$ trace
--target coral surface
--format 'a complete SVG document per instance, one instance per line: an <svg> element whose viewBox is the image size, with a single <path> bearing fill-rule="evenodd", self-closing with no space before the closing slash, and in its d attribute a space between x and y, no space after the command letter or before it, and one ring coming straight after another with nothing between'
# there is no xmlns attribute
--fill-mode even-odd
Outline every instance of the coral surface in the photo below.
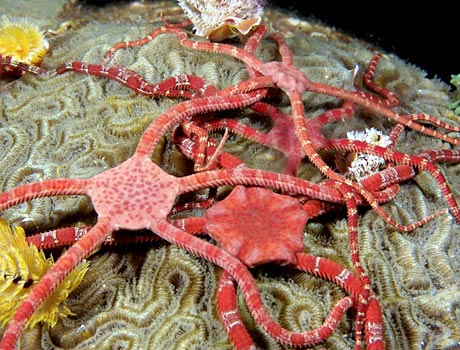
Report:
<svg viewBox="0 0 460 350"><path fill-rule="evenodd" d="M232 349L218 318L215 299L216 280L221 272L214 265L191 255L176 247L158 243L103 249L91 257L90 268L82 282L65 303L75 315L62 320L52 329L41 324L23 335L21 349ZM59 177L90 177L121 163L132 154L142 132L151 120L176 103L170 99L147 99L112 81L90 76L70 73L52 77L38 77L27 74L15 81L0 79L0 192L26 182ZM385 338L388 349L460 349L460 228L449 215L441 216L410 233L401 233L385 224L372 210L360 212L359 235L361 260L383 308ZM43 68L55 68L61 63L75 60L98 63L113 43L143 37L159 24L159 14L163 13L170 21L182 19L180 8L169 2L119 4L97 9L50 0L42 0L51 11L39 15L47 27L50 51L43 61ZM266 8L265 22L283 32L294 55L295 64L312 80L350 89L361 80L363 71L373 54L371 44L363 43L319 24L293 18L289 14ZM346 295L341 288L306 274L267 266L254 269L264 301L274 318L287 328L296 331L320 326L333 304ZM220 88L234 84L248 77L243 64L227 56L197 52L182 48L175 36L164 35L139 49L117 51L112 63L130 67L153 83L178 74L194 74L205 78ZM388 53L380 62L375 77L376 83L396 93L401 101L396 110L404 113L428 113L445 121L451 99L447 86L438 81L426 79L423 71ZM19 224L31 233L69 224L91 224L95 220L90 201L83 197L44 198L8 210L1 216L11 223ZM346 213L339 211L309 222L303 237L306 252L331 259L351 269ZM384 208L401 223L412 223L444 205L438 188L430 176L422 173L413 182L403 185L397 197ZM232 136L226 147L251 166L279 171L286 160L278 151ZM388 133L392 123L357 110L357 117L348 122L329 125L324 128L326 137L345 137L347 132L373 127ZM181 175L190 166L166 139L154 159L172 174ZM413 153L430 148L448 147L444 143L407 130L398 141L398 150ZM353 316L349 314L323 346L329 349L351 349L353 345ZM340 105L340 100L306 92L303 97L307 115L312 117ZM277 348L246 312L244 302L240 300L243 318L253 337L262 349ZM270 128L265 121L249 112L238 112L238 119L264 131ZM264 61L275 59L277 51L274 42L264 40L256 54ZM303 164L296 175L315 182L322 178L311 164ZM442 167L451 185L460 183L460 165ZM280 98L279 106L288 106L288 102ZM451 188L458 199L459 187ZM42 11L39 5L29 11Z"/></svg>
<svg viewBox="0 0 460 350"><path fill-rule="evenodd" d="M449 108L453 110L455 114L455 115L459 116L460 114L460 74L456 75L452 75L451 78L452 78L450 82L452 84L455 86L456 90L455 95L456 93L456 100L452 103L449 106Z"/></svg>

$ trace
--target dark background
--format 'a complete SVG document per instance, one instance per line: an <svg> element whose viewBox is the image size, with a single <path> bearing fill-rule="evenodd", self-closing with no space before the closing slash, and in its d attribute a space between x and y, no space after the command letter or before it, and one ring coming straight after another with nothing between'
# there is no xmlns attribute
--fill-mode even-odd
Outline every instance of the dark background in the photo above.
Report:
<svg viewBox="0 0 460 350"><path fill-rule="evenodd" d="M270 5L279 7L306 19L315 19L355 37L365 40L381 47L383 51L393 53L424 70L429 78L437 77L449 84L452 75L460 74L460 12L452 6L458 6L458 1L425 1L424 6L420 1L416 2L387 0L369 0L364 3L353 1L300 0L265 0ZM102 6L118 1L128 2L133 0L81 0L83 3Z"/></svg>
<svg viewBox="0 0 460 350"><path fill-rule="evenodd" d="M449 84L451 74L460 74L460 13L452 7L455 2L451 2L452 6L446 5L441 1L427 1L425 6L419 2L407 2L403 0L397 2L372 0L364 4L348 1L343 1L339 3L328 1L296 0L268 0L269 4L281 7L308 19L315 19L355 37L362 39L377 45L387 52L395 53L401 58L423 69L430 78L437 77Z"/></svg>

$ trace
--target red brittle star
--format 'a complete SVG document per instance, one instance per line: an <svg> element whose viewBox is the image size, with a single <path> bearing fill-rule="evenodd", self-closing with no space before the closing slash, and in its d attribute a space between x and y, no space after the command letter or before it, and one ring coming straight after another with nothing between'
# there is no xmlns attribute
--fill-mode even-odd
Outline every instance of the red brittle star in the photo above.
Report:
<svg viewBox="0 0 460 350"><path fill-rule="evenodd" d="M133 156L115 168L106 171L89 179L56 179L27 184L0 194L0 210L4 210L17 204L37 198L59 195L86 195L90 197L98 216L98 222L85 236L66 251L32 290L28 297L19 307L13 319L9 322L2 339L0 349L12 349L31 314L45 300L47 296L71 270L100 246L113 231L121 229L136 230L145 228L152 231L169 242L216 263L232 275L244 292L249 307L257 321L264 326L270 328L271 320L263 306L257 287L251 275L243 263L228 253L175 227L167 221L167 217L173 206L177 196L183 193L226 184L233 185L241 184L273 187L285 192L297 193L327 201L342 202L336 192L294 177L256 170L235 168L203 172L180 178L169 175L150 160L153 151L164 133L191 115L210 111L244 107L258 101L263 95L255 91L234 96L218 96L192 100L176 105L154 121L144 133ZM311 340L309 331L295 335L294 340L307 342Z"/></svg>

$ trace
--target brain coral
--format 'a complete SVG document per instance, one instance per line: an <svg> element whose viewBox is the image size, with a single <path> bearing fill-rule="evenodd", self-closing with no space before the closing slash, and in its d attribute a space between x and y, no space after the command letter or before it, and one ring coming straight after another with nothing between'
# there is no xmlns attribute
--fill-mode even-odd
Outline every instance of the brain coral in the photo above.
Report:
<svg viewBox="0 0 460 350"><path fill-rule="evenodd" d="M217 316L215 292L219 269L177 248L159 243L103 249L91 258L91 267L83 281L65 303L76 315L60 321L52 330L40 325L26 332L22 339L21 349L232 349ZM169 99L147 99L107 79L68 73L54 77L38 77L27 74L15 81L0 80L0 191L5 190L26 182L55 177L89 177L118 164L130 156L142 132L149 122L176 102ZM389 349L460 349L460 255L459 226L448 216L439 217L411 233L401 233L386 225L372 210L362 210L359 227L361 259L383 307L385 337ZM45 6L62 9L48 14L50 53L43 60L43 68L53 68L63 62L77 60L101 64L103 55L115 42L143 37L157 25L160 11L172 20L181 12L173 3L163 2L112 5L98 9L48 0ZM313 80L351 89L362 78L362 69L371 60L373 47L318 24L294 18L277 10L267 9L265 21L285 34L297 65ZM261 267L254 270L265 302L273 317L291 330L308 329L319 325L335 302L344 296L343 289L310 276L283 268ZM144 47L117 52L112 62L135 70L151 82L184 73L200 75L221 88L245 79L246 73L243 65L226 56L200 53L182 49L175 37L164 35ZM427 80L423 71L388 53L382 60L376 74L376 83L396 92L401 102L398 110L405 113L424 112L446 120L451 99L447 86L436 80ZM2 216L11 223L18 223L30 233L66 224L93 223L94 217L89 200L79 197L60 197L36 201L7 210ZM351 268L345 212L338 212L308 223L304 237L306 251L332 259ZM444 205L436 185L429 176L420 173L412 183L404 185L396 198L384 208L402 223L412 222ZM277 152L231 136L228 147L252 166L280 170L284 160ZM348 131L372 127L388 132L392 123L358 110L357 117L345 125L328 125L323 132L329 137L345 136ZM423 149L446 146L441 142L408 130L400 138L398 146L401 151L414 153ZM352 349L354 315L349 315L324 345L329 349ZM188 165L170 146L167 137L155 157L170 173L182 174ZM307 115L314 116L340 104L336 99L305 92L304 99ZM271 349L278 347L251 319L241 298L240 307L247 326L261 348ZM276 59L276 46L266 40L257 53L262 60ZM266 131L271 126L249 113L241 112L238 118ZM303 164L297 175L317 181L322 177L310 164ZM460 165L442 167L451 184L460 183ZM279 99L279 106L287 108L287 101ZM458 188L453 187L454 195L458 197Z"/></svg>

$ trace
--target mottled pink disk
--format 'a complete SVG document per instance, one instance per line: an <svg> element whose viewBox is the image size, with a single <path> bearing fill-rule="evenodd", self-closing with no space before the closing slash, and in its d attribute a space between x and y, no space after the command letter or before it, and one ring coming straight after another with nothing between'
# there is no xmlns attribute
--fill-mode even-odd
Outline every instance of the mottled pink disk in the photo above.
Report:
<svg viewBox="0 0 460 350"><path fill-rule="evenodd" d="M111 218L116 229L126 229L135 230L153 227L154 221L165 220L173 205L179 190L176 178L166 173L148 158L135 155L115 168L106 171L94 177L89 188L89 193L95 209L99 216Z"/></svg>
<svg viewBox="0 0 460 350"><path fill-rule="evenodd" d="M293 92L301 93L305 92L310 84L309 80L303 72L293 65L289 65L283 62L274 61L265 63L260 67L260 71L263 75L267 76L271 76L274 83L281 89L288 93L295 93Z"/></svg>
<svg viewBox="0 0 460 350"><path fill-rule="evenodd" d="M296 262L296 253L303 251L303 245L302 236L308 215L302 208L298 200L288 196L277 194L265 188L237 186L225 199L208 210L205 215L207 223L206 228L208 233L227 251L241 260L249 267L272 262L284 265Z"/></svg>

